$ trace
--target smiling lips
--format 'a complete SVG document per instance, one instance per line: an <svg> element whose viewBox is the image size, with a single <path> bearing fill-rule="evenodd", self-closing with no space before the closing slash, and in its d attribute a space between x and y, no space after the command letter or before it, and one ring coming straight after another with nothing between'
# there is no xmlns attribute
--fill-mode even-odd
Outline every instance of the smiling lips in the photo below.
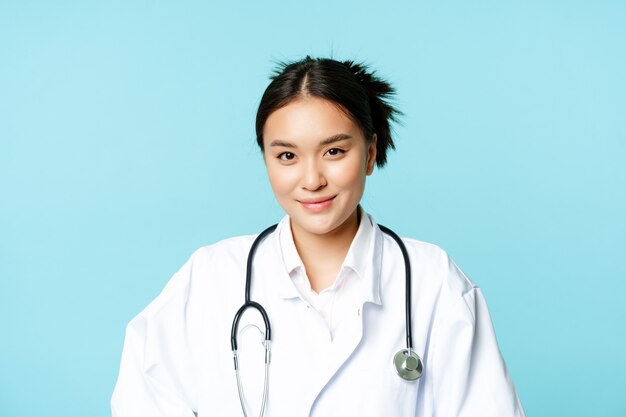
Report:
<svg viewBox="0 0 626 417"><path fill-rule="evenodd" d="M298 200L304 208L310 211L315 213L323 211L332 205L333 199L334 201L335 196L327 198L307 199Z"/></svg>

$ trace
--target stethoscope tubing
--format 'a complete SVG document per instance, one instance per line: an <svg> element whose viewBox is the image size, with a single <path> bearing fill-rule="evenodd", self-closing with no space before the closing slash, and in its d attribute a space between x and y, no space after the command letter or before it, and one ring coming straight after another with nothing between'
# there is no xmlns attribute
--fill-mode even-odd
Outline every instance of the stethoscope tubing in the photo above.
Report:
<svg viewBox="0 0 626 417"><path fill-rule="evenodd" d="M379 224L379 228L395 240L400 248L403 257L405 270L405 308L406 344L409 351L413 351L412 340L412 325L411 302L411 271L408 252L400 237L390 229L384 226Z"/></svg>
<svg viewBox="0 0 626 417"><path fill-rule="evenodd" d="M257 236L252 245L249 251L247 259L246 279L245 290L245 301L246 303L250 301L251 282L252 270L252 265L255 253L257 248L259 244L265 237L271 233L277 228L278 224L274 224L264 230Z"/></svg>
<svg viewBox="0 0 626 417"><path fill-rule="evenodd" d="M253 242L248 254L247 261L245 292L245 303L240 307L235 316L231 330L231 347L233 351L237 351L237 333L239 325L239 322L244 312L250 308L255 309L259 312L263 319L266 330L265 335L265 339L266 343L271 341L271 326L268 315L265 309L258 303L250 300L252 269L252 265L255 253L259 244L264 238L275 230L278 224L274 224L260 233Z"/></svg>

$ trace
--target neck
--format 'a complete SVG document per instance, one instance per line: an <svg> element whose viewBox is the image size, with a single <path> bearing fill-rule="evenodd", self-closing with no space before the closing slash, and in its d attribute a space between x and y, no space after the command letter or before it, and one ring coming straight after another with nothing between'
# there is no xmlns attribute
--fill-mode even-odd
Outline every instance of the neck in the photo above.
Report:
<svg viewBox="0 0 626 417"><path fill-rule="evenodd" d="M291 223L291 227L295 245L304 265L312 290L318 292L332 285L346 256L352 242L358 230L360 217L359 208L357 208L343 224L331 232L321 235L308 232Z"/></svg>

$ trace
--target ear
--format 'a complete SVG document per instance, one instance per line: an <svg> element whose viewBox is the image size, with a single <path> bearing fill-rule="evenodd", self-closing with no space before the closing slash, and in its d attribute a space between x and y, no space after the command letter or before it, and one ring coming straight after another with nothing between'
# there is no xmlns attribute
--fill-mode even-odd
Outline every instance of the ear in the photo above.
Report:
<svg viewBox="0 0 626 417"><path fill-rule="evenodd" d="M368 155L366 171L366 175L370 176L373 172L376 160L377 150L377 136L374 132L371 142L369 143L367 151Z"/></svg>

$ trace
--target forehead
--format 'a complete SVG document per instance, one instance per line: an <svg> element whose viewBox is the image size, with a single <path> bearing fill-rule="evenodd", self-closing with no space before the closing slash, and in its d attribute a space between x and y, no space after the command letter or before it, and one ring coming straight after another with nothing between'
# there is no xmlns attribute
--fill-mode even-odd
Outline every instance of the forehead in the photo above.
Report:
<svg viewBox="0 0 626 417"><path fill-rule="evenodd" d="M315 97L305 97L294 100L270 114L266 121L263 132L264 141L268 142L277 139L293 141L308 140L320 140L339 133L345 133L353 136L360 135L360 129L340 106L330 101Z"/></svg>

